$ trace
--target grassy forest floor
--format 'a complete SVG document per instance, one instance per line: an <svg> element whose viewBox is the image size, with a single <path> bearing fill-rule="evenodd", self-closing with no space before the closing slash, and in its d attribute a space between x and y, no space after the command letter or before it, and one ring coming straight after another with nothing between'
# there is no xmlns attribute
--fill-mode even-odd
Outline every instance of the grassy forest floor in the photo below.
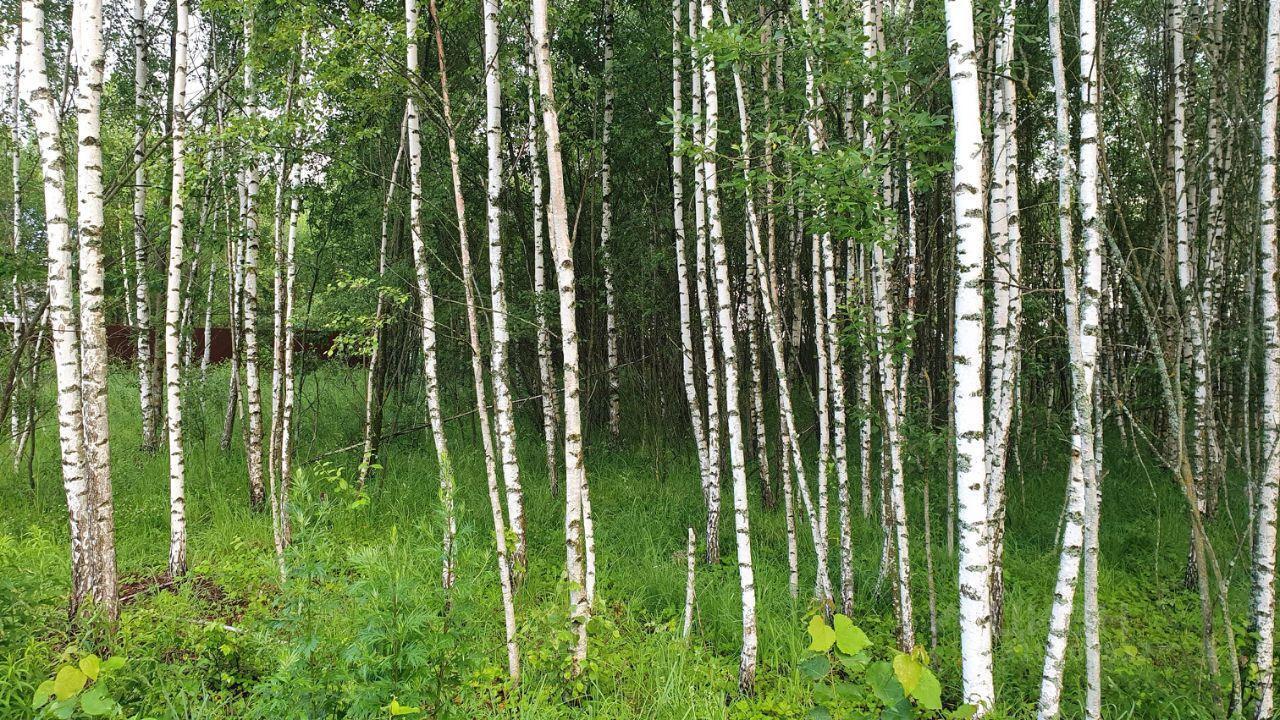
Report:
<svg viewBox="0 0 1280 720"><path fill-rule="evenodd" d="M680 640L686 528L703 526L695 456L682 426L636 421L621 448L592 436L588 458L603 606L591 628L591 660L584 687L570 687L563 679L566 637L562 500L550 495L534 405L524 407L522 465L528 520L530 575L516 596L524 679L517 695L505 691L501 612L482 456L470 418L453 422L450 440L459 475L461 565L449 612L440 588L436 462L423 432L392 439L385 445L384 469L363 495L350 486L358 458L352 452L305 465L295 488L295 544L289 555L290 581L281 586L272 555L269 513L249 510L240 429L230 452L219 451L225 368L189 394L187 458L191 578L171 585L163 579L168 540L167 455L140 452L136 378L122 367L112 375L111 421L118 560L124 600L119 638L113 648L67 647L68 539L49 389L45 389L31 490L25 464L16 475L8 447L0 458L0 718L30 717L32 691L67 659L90 650L127 659L111 679L110 692L130 717L253 718L386 717L392 697L429 717L632 718L808 717L815 688L798 668L807 657L812 548L801 524L801 602L788 598L783 512L763 510L753 478L752 531L760 604L761 670L755 699L735 697L740 621L731 513L725 512L722 565L698 568L698 608L691 645ZM1188 532L1183 500L1167 475L1113 440L1104 491L1100 596L1105 718L1210 718L1216 692L1203 667L1198 596L1183 585ZM1066 469L1062 430L1024 431L1019 468L1009 478L1006 626L997 654L998 717L1033 717L1057 558L1056 535ZM324 366L303 379L298 409L300 462L360 438L363 373ZM954 557L946 549L944 466L932 471L933 526L940 641L932 656L948 708L960 700ZM881 535L872 521L855 519L855 620L879 646L892 644L892 603L887 584L877 582ZM1241 498L1233 496L1211 528L1230 586L1236 626L1243 625L1248 583ZM910 462L913 589L918 638L929 641L922 524L922 467ZM1078 718L1084 691L1078 613L1067 671L1065 716ZM388 406L388 431L421 422L413 400Z"/></svg>

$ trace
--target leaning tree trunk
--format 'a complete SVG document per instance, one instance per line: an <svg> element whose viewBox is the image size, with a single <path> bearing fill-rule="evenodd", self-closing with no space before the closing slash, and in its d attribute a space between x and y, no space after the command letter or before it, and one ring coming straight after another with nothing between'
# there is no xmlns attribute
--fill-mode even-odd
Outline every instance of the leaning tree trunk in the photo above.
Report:
<svg viewBox="0 0 1280 720"><path fill-rule="evenodd" d="M384 325L386 321L386 296L380 284L377 296L374 320L374 333L366 379L366 397L363 450L358 475L358 485L363 488L378 458L380 440L386 362L382 345L385 335ZM405 147L406 123L402 117L397 148L382 205L379 242L378 269L380 282L386 278L390 212Z"/></svg>
<svg viewBox="0 0 1280 720"><path fill-rule="evenodd" d="M576 319L576 293L574 264L568 224L558 111L555 103L549 35L547 25L547 0L532 0L532 30L543 124L549 185L548 224L556 265L564 374L565 468L565 517L567 578L569 583L569 614L575 637L570 659L570 676L575 677L581 673L587 654L587 626L591 613L591 603L586 593L584 556L593 552L592 539L585 528L589 507L584 502L587 480L584 463L580 389L579 343Z"/></svg>
<svg viewBox="0 0 1280 720"><path fill-rule="evenodd" d="M172 184L170 207L170 239L166 293L165 331L166 427L168 436L170 503L170 535L168 568L171 578L187 573L187 533L185 507L185 463L183 446L180 314L184 257L184 209L186 101L188 35L188 8L186 0L176 0L175 9L173 71Z"/></svg>
<svg viewBox="0 0 1280 720"><path fill-rule="evenodd" d="M409 152L410 192L410 226L417 286L422 309L421 331L427 411L439 469L444 521L442 544L442 586L451 589L455 579L455 554L456 520L454 504L455 478L444 429L439 388L435 309L434 297L428 271L422 221L422 151L420 125L415 90L410 87L407 97L407 132ZM405 9L407 46L406 57L411 76L417 76L419 66L417 38L418 9L416 0L406 0ZM429 0L429 11L435 16L435 4ZM440 27L436 21L437 36Z"/></svg>
<svg viewBox="0 0 1280 720"><path fill-rule="evenodd" d="M971 0L947 0L945 5L952 104L952 120L955 134L953 160L953 202L958 282L955 296L953 357L955 380L952 407L954 420L959 537L959 616L964 701L976 705L982 715L994 704L992 641L989 574L990 552L986 498L984 415L982 387L983 363L982 351L984 300L981 284L985 250L982 203L984 145L979 110L979 96Z"/></svg>

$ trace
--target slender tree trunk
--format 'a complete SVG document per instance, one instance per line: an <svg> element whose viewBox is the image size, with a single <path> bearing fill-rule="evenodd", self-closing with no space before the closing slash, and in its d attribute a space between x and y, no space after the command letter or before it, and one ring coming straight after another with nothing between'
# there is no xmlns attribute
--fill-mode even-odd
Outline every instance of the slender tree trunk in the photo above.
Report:
<svg viewBox="0 0 1280 720"><path fill-rule="evenodd" d="M683 200L684 196L684 121L682 111L683 84L681 77L682 55L682 0L672 0L673 30L672 43L672 172L673 223L680 317L682 373L686 400L698 457L701 483L705 489L710 472L704 411L696 388L696 351L694 346L689 287ZM695 172L702 172L696 166Z"/></svg>
<svg viewBox="0 0 1280 720"><path fill-rule="evenodd" d="M380 441L385 371L386 362L382 345L385 334L384 325L386 321L386 297L380 284L375 308L374 335L366 378L366 396L363 451L358 476L358 484L363 487L377 461ZM399 140L382 206L379 243L378 268L380 283L386 277L390 211L405 147L407 124L403 117L400 125Z"/></svg>
<svg viewBox="0 0 1280 720"><path fill-rule="evenodd" d="M719 530L722 454L722 433L720 389L713 313L708 284L711 273L708 257L707 208L705 167L701 156L705 153L703 99L703 79L695 40L699 35L698 4L693 0L689 0L689 16L692 132L695 163L695 226L696 290L702 338L707 414L707 461L703 482L704 499L707 505L706 526L704 533L705 559L708 564L718 564L720 555Z"/></svg>
<svg viewBox="0 0 1280 720"><path fill-rule="evenodd" d="M187 568L187 533L185 507L185 462L183 446L180 312L184 258L184 206L186 101L188 34L188 8L186 0L175 0L173 97L172 166L172 186L170 208L170 236L165 316L166 417L169 452L170 516L170 535L168 568L171 578L185 575Z"/></svg>
<svg viewBox="0 0 1280 720"><path fill-rule="evenodd" d="M517 576L522 575L527 564L527 554L523 494L519 474L515 420L510 388L508 360L509 337L501 230L502 150L501 121L502 107L499 56L500 33L498 0L484 0L485 45L486 135L488 175L486 208L492 317L491 372L494 394L496 427L510 525L515 537L514 559ZM588 596L594 596L594 563L589 561L587 571Z"/></svg>
<svg viewBox="0 0 1280 720"><path fill-rule="evenodd" d="M250 151L244 169L244 190L245 204L243 222L244 248L241 260L243 271L242 343L243 347L245 396L248 409L246 453L251 505L256 509L261 509L264 500L263 461L263 419L257 331L259 250L259 234L256 202L259 189L259 178L256 158ZM257 114L252 65L249 61L254 31L254 14L250 6L244 22L244 83L246 98L246 113L251 118Z"/></svg>
<svg viewBox="0 0 1280 720"><path fill-rule="evenodd" d="M133 0L133 17L135 73L134 98L134 140L133 157L134 167L133 211L134 261L134 326L142 424L142 448L149 452L158 448L158 403L152 398L157 389L152 386L153 373L152 328L147 272L150 262L149 242L146 225L146 125L147 81L148 77L146 12L144 0Z"/></svg>
<svg viewBox="0 0 1280 720"><path fill-rule="evenodd" d="M709 53L702 57L705 127L703 162L708 226L712 255L720 349L724 362L724 383L731 470L733 485L735 527L742 610L742 644L739 679L740 691L750 694L754 686L758 653L755 585L751 546L743 429L740 408L737 349L735 343L728 261L721 223L717 168L715 157L718 132L718 100L715 56ZM710 32L713 18L712 0L701 0L701 29L704 34Z"/></svg>
<svg viewBox="0 0 1280 720"><path fill-rule="evenodd" d="M995 52L996 73L994 93L995 126L992 143L988 218L991 246L994 253L992 279L993 308L989 351L992 397L986 428L987 513L990 520L992 629L996 636L1000 634L1003 618L1003 550L1007 463L1012 423L1017 397L1016 391L1020 360L1021 292L1021 238L1019 218L1016 83L1013 76L1012 58L1015 45L1015 2L1003 0L999 35Z"/></svg>
<svg viewBox="0 0 1280 720"><path fill-rule="evenodd" d="M410 192L410 227L417 284L422 310L421 336L423 355L427 410L439 469L444 520L442 544L442 586L451 589L455 579L455 552L456 522L454 503L455 478L444 429L439 388L435 309L435 303L428 270L422 220L422 154L420 124L415 90L410 87L407 98L407 131L409 154ZM417 77L419 67L417 37L418 9L416 0L405 0L407 63L411 77ZM433 20L438 53L443 64L443 46L433 0L428 0L428 8ZM451 157L456 167L456 146L451 144ZM452 138L452 123L446 121Z"/></svg>
<svg viewBox="0 0 1280 720"><path fill-rule="evenodd" d="M585 527L589 506L583 503L587 480L584 463L580 389L579 342L576 320L576 295L574 263L569 232L558 113L555 101L547 17L547 0L532 0L532 30L545 142L549 186L548 223L556 266L564 375L565 465L566 511L565 520L567 577L569 584L569 615L575 636L569 675L577 677L587 656L587 626L591 613L591 603L586 594L584 556L593 553L592 540Z"/></svg>
<svg viewBox="0 0 1280 720"><path fill-rule="evenodd" d="M1269 0L1266 27L1259 186L1259 241L1260 297L1263 344L1263 378L1262 465L1264 470L1257 487L1250 623L1255 634L1257 675L1255 691L1259 699L1254 716L1260 720L1272 716L1274 709L1275 581L1276 571L1277 502L1280 497L1280 455L1277 451L1277 439L1280 435L1280 309L1277 302L1276 276L1277 178L1277 114L1280 109L1280 0Z"/></svg>
<svg viewBox="0 0 1280 720"><path fill-rule="evenodd" d="M606 368L609 412L608 425L611 438L616 442L620 437L621 406L618 368L619 364L618 341L619 331L616 313L616 292L611 241L613 212L612 199L612 172L610 148L614 111L613 55L615 10L612 0L603 0L603 69L602 73L603 93L603 104L601 138L601 196L600 243L604 273L606 328ZM593 582L592 573L590 568L588 582Z"/></svg>
<svg viewBox="0 0 1280 720"><path fill-rule="evenodd" d="M558 429L559 425L558 398L554 380L555 371L551 348L552 340L548 315L547 276L544 231L546 227L544 200L544 182L539 147L539 123L537 115L536 62L533 49L530 45L528 56L528 68L529 74L527 147L530 167L532 203L534 292L537 300L535 323L544 438L548 480L552 496L557 494L559 472L557 459Z"/></svg>
<svg viewBox="0 0 1280 720"><path fill-rule="evenodd" d="M982 463L986 455L982 386L983 364L982 346L984 307L981 279L984 264L983 175L981 164L984 149L978 103L979 94L974 42L972 3L968 0L947 0L945 6L954 133L953 198L958 282L955 300L953 364L955 379L952 407L955 427L956 479L959 528L959 618L961 638L963 693L966 701L978 706L980 716L994 705L994 694L989 569L991 555L986 506L986 478Z"/></svg>

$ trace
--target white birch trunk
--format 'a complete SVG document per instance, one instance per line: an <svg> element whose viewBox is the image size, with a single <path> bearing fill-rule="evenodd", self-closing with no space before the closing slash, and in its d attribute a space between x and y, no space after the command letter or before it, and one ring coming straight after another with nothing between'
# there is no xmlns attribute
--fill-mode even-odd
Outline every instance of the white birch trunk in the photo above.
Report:
<svg viewBox="0 0 1280 720"><path fill-rule="evenodd" d="M263 505L264 493L262 392L256 327L258 310L259 235L256 203L259 189L259 177L256 159L251 151L246 159L244 170L243 254L240 262L243 266L242 333L245 396L248 415L246 442L246 457L252 505L257 509ZM245 63L243 72L246 101L246 115L252 120L257 114L254 86L253 67L250 61L255 22L251 7L244 21L244 43Z"/></svg>
<svg viewBox="0 0 1280 720"><path fill-rule="evenodd" d="M532 45L527 56L529 73L527 147L530 169L532 204L534 293L537 300L535 323L536 345L538 356L544 440L548 480L552 495L556 494L558 483L558 428L560 424L558 409L559 398L555 385L555 372L551 348L552 341L547 308L547 277L545 245L546 216L544 205L544 182L539 147L539 122L537 116L536 61Z"/></svg>
<svg viewBox="0 0 1280 720"><path fill-rule="evenodd" d="M491 371L494 393L496 426L510 525L515 537L515 567L519 576L527 565L526 530L516 444L517 440L513 405L509 385L508 350L509 338L501 230L501 210L500 199L502 183L501 89L500 85L498 0L484 0L483 7L485 30L484 57L486 100L486 136L488 175L486 190L486 209L492 318ZM588 567L588 593L593 595L594 567Z"/></svg>
<svg viewBox="0 0 1280 720"><path fill-rule="evenodd" d="M103 163L100 124L100 111L105 59L102 38L102 9L100 0L77 0L72 10L72 39L77 72L76 99L78 151L77 156L77 212L80 270L79 274L81 347L81 401L83 405L86 468L90 486L96 583L99 588L101 611L114 621L118 616L108 414L108 347L106 338L103 253L102 248L104 217Z"/></svg>
<svg viewBox="0 0 1280 720"><path fill-rule="evenodd" d="M583 439L580 392L579 341L576 320L576 295L574 263L568 223L558 112L555 102L547 16L547 0L532 0L532 29L544 132L549 185L548 224L556 265L564 374L565 489L566 511L565 521L567 578L569 583L569 613L576 640L571 655L571 676L578 676L587 657L587 625L592 610L585 590L585 570L584 555L592 551L590 538L585 530L585 518L590 508L583 503L587 480L583 457Z"/></svg>
<svg viewBox="0 0 1280 720"><path fill-rule="evenodd" d="M704 489L710 472L704 412L697 392L695 365L696 360L691 315L692 311L689 293L688 264L686 260L686 237L683 201L684 195L684 121L682 109L683 87L681 72L683 47L681 41L683 0L672 0L673 31L672 36L672 173L673 223L680 317L682 373L685 395L698 457L701 483Z"/></svg>
<svg viewBox="0 0 1280 720"><path fill-rule="evenodd" d="M170 504L170 535L168 568L171 578L185 575L187 568L187 533L185 507L185 462L183 446L180 313L182 302L182 282L184 259L184 211L186 100L188 38L188 8L186 0L175 0L175 15L173 69L172 190L170 205L170 237L166 294L165 329L166 428L168 437Z"/></svg>
<svg viewBox="0 0 1280 720"><path fill-rule="evenodd" d="M422 151L419 113L415 90L410 87L407 97L407 132L409 152L410 192L410 232L412 243L417 287L422 309L421 338L422 343L427 412L436 453L440 477L440 493L444 516L442 534L442 584L445 589L451 589L455 579L455 554L456 520L454 504L455 479L445 434L439 389L436 326L434 297L428 271L422 221ZM417 76L419 66L417 36L419 12L416 0L405 0L406 34L407 39L406 62L413 77ZM438 20L435 25L439 55L443 56ZM435 4L429 0L428 6L434 21Z"/></svg>
<svg viewBox="0 0 1280 720"><path fill-rule="evenodd" d="M692 626L696 593L695 579L696 563L696 539L694 529L690 526L687 530L686 569L686 589L683 622L682 637L687 640L690 636ZM675 0L677 8L680 0Z"/></svg>
<svg viewBox="0 0 1280 720"><path fill-rule="evenodd" d="M1256 634L1257 693L1259 700L1255 715L1260 720L1270 717L1274 710L1275 585L1276 569L1277 503L1280 498L1280 454L1276 451L1280 430L1280 308L1277 301L1276 275L1277 199L1277 115L1280 110L1280 0L1269 0L1266 26L1259 185L1259 261L1263 351L1263 395L1262 452L1264 471L1258 483L1255 504L1255 531L1251 602L1251 624Z"/></svg>
<svg viewBox="0 0 1280 720"><path fill-rule="evenodd" d="M609 154L614 112L613 50L615 13L613 0L603 0L603 73L603 103L601 141L601 194L600 243L604 275L606 327L606 370L609 408L608 425L611 438L616 442L620 435L621 407L618 367L619 363L618 337L619 333L616 311L616 292L611 242L612 238L612 168ZM593 583L593 572L589 569L589 583Z"/></svg>
<svg viewBox="0 0 1280 720"><path fill-rule="evenodd" d="M142 448L148 451L155 450L158 445L158 404L153 396L157 389L153 387L150 294L148 290L147 276L150 254L146 228L146 173L145 164L146 142L147 63L146 12L144 0L133 0L133 20L135 73L134 96L134 138L133 159L134 165L133 212L134 266L135 278L133 285L136 356L142 424Z"/></svg>
<svg viewBox="0 0 1280 720"><path fill-rule="evenodd" d="M492 520L494 524L495 542L500 584L504 606L504 623L508 656L508 671L514 682L518 682L520 670L513 599L512 561L509 557L506 533L507 525L504 515L502 493L499 487L499 471L483 369L484 357L479 334L479 318L473 267L465 222L465 210L462 204L461 189L458 185L455 197L460 244L459 248L465 300L473 386L478 421L480 426ZM451 149L454 141L444 65L441 58L439 69ZM455 182L460 182L460 175L454 174Z"/></svg>
<svg viewBox="0 0 1280 720"><path fill-rule="evenodd" d="M953 178L953 200L958 282L955 299L953 362L955 377L952 407L955 427L956 477L959 532L959 617L964 701L976 705L981 716L994 705L994 694L989 574L990 556L986 494L984 415L982 388L983 368L982 346L984 309L981 279L984 264L985 240L982 202L984 145L978 104L979 92L975 54L972 4L970 0L947 0L945 6L954 133Z"/></svg>
<svg viewBox="0 0 1280 720"><path fill-rule="evenodd" d="M695 0L689 0L689 17L692 133L695 164L695 228L696 290L702 337L704 379L706 384L707 460L702 480L704 499L707 506L706 525L704 533L705 559L708 564L719 563L719 517L721 504L722 426L720 411L720 388L713 313L708 284L711 274L708 257L707 208L705 168L701 155L705 154L702 70L695 44L699 33L699 7Z"/></svg>
<svg viewBox="0 0 1280 720"><path fill-rule="evenodd" d="M987 512L990 524L992 560L991 564L992 620L993 633L1000 633L1003 613L1003 533L1006 499L1005 482L1010 434L1017 396L1015 392L1020 362L1021 286L1021 240L1019 219L1016 90L1012 64L1015 36L1015 2L1004 0L995 57L996 69L993 108L995 126L992 141L989 199L990 244L995 255L992 264L993 306L989 352L991 400L986 431Z"/></svg>
<svg viewBox="0 0 1280 720"><path fill-rule="evenodd" d="M95 543L92 488L87 468L81 388L79 323L76 315L74 273L76 246L70 231L67 206L65 168L57 110L46 72L43 2L26 0L22 4L22 85L31 114L39 150L43 181L48 268L49 317L55 369L62 478L68 506L71 547L71 579L70 614L74 619L89 610L91 604L109 607L114 603L104 590L114 596L114 588L105 588L98 582L96 554L103 548Z"/></svg>
<svg viewBox="0 0 1280 720"><path fill-rule="evenodd" d="M740 662L739 689L749 694L754 686L758 652L755 585L750 536L749 510L745 464L745 448L740 408L737 353L734 336L728 260L721 223L717 171L715 158L718 130L718 100L715 56L707 53L702 59L705 129L703 162L709 238L715 275L716 307L720 349L723 360L725 398L733 491L735 527L742 610L742 645ZM712 29L712 0L701 0L701 28L704 33Z"/></svg>

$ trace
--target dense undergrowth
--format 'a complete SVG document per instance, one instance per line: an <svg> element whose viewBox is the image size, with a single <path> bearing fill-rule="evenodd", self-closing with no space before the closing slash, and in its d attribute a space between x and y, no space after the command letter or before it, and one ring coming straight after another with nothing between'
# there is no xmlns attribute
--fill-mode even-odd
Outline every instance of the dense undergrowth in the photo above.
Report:
<svg viewBox="0 0 1280 720"><path fill-rule="evenodd" d="M698 566L698 606L692 642L681 640L685 528L703 525L694 454L681 429L637 426L621 448L594 437L587 454L599 556L601 610L592 624L589 668L581 683L564 680L567 634L560 499L550 494L532 406L526 408L523 456L531 570L516 599L525 677L517 690L505 684L502 626L481 453L469 417L451 426L452 451L458 465L461 522L459 582L448 598L439 588L439 522L434 455L420 432L389 440L378 478L362 491L352 486L354 455L315 456L358 438L363 380L360 372L324 367L302 381L294 536L283 585L272 558L269 515L248 510L241 442L224 454L218 447L225 374L216 372L189 394L187 491L192 573L177 583L164 578L168 522L166 456L139 452L135 386L125 369L113 374L111 426L118 552L124 602L118 635L111 644L66 635L67 531L52 417L43 417L30 480L25 463L16 473L9 453L0 461L0 718L33 717L32 697L46 680L74 681L89 656L111 665L77 687L111 703L63 706L140 717L208 718L473 717L713 718L806 717L835 692L834 717L879 717L884 704L861 672L814 682L807 592L795 603L787 592L783 517L752 498L753 542L760 602L761 672L753 699L736 695L740 607L732 552L719 567ZM1204 670L1197 595L1183 584L1188 531L1181 497L1164 472L1115 440L1104 488L1101 585L1105 718L1208 718L1218 692ZM1065 475L1061 421L1031 414L1009 483L1006 623L997 656L998 718L1033 716L1057 556L1055 543ZM917 636L929 644L922 520L922 478L931 473L940 644L927 654L941 687L942 713L908 706L919 717L942 717L959 704L955 571L944 531L945 465L916 456L909 466ZM884 657L893 633L890 587L879 579L880 532L859 515L855 523L856 623ZM1240 624L1247 596L1242 499L1232 497L1212 529ZM1067 670L1065 715L1078 716L1084 690L1078 618ZM421 422L412 397L388 409L390 429ZM812 582L811 550L801 533L802 587Z"/></svg>

